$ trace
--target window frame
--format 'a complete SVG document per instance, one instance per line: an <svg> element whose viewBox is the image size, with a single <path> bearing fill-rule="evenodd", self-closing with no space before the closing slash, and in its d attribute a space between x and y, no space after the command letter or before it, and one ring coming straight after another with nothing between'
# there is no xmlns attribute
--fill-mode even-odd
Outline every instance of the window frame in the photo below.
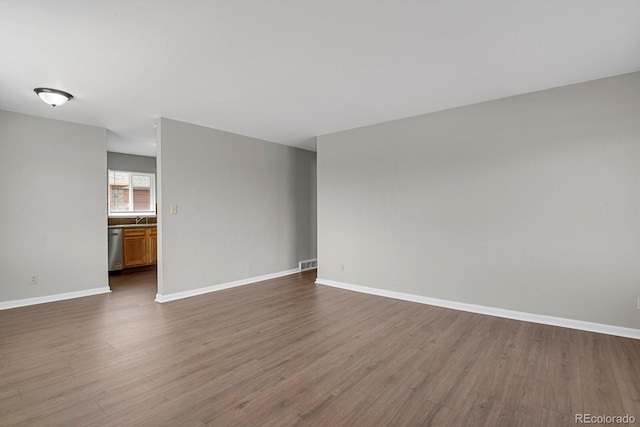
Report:
<svg viewBox="0 0 640 427"><path fill-rule="evenodd" d="M156 174L154 173L115 169L108 169L107 176L107 203L108 217L131 217L146 216L153 217L157 215L156 204L156 191L155 180ZM129 175L129 191L130 197L129 206L131 210L125 211L111 212L111 205L110 177L111 173L124 173ZM146 176L150 178L150 203L152 210L145 211L139 210L133 210L134 206L133 189L133 182L132 175Z"/></svg>

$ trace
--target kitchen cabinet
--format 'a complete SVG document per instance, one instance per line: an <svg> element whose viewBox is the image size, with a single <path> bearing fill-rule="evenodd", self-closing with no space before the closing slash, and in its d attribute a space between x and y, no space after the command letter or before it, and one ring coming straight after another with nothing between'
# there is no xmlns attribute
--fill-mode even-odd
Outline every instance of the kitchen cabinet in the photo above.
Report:
<svg viewBox="0 0 640 427"><path fill-rule="evenodd" d="M123 264L125 268L150 265L155 265L157 262L157 231L156 227L125 227L123 230Z"/></svg>

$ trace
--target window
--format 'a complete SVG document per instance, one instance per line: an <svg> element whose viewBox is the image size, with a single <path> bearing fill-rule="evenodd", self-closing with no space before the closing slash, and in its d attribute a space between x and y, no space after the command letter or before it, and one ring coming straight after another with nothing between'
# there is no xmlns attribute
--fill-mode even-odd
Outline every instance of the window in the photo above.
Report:
<svg viewBox="0 0 640 427"><path fill-rule="evenodd" d="M156 215L155 192L155 174L134 172L109 170L108 190L109 210L109 216Z"/></svg>

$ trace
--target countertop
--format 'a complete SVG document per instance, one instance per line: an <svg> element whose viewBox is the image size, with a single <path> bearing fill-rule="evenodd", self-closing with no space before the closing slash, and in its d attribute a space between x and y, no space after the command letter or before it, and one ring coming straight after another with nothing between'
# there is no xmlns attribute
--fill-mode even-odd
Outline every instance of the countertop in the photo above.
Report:
<svg viewBox="0 0 640 427"><path fill-rule="evenodd" d="M116 228L129 228L148 227L157 227L157 224L150 224L142 223L140 224L128 224L114 225L108 226L109 229Z"/></svg>

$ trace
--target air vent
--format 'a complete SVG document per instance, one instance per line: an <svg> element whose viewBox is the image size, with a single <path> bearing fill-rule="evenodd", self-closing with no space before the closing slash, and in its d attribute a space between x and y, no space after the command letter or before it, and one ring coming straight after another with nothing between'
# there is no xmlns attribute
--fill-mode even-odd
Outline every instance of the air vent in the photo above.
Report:
<svg viewBox="0 0 640 427"><path fill-rule="evenodd" d="M302 271L313 269L317 268L317 259L311 259L313 260L309 260L301 261L299 263L299 270Z"/></svg>

